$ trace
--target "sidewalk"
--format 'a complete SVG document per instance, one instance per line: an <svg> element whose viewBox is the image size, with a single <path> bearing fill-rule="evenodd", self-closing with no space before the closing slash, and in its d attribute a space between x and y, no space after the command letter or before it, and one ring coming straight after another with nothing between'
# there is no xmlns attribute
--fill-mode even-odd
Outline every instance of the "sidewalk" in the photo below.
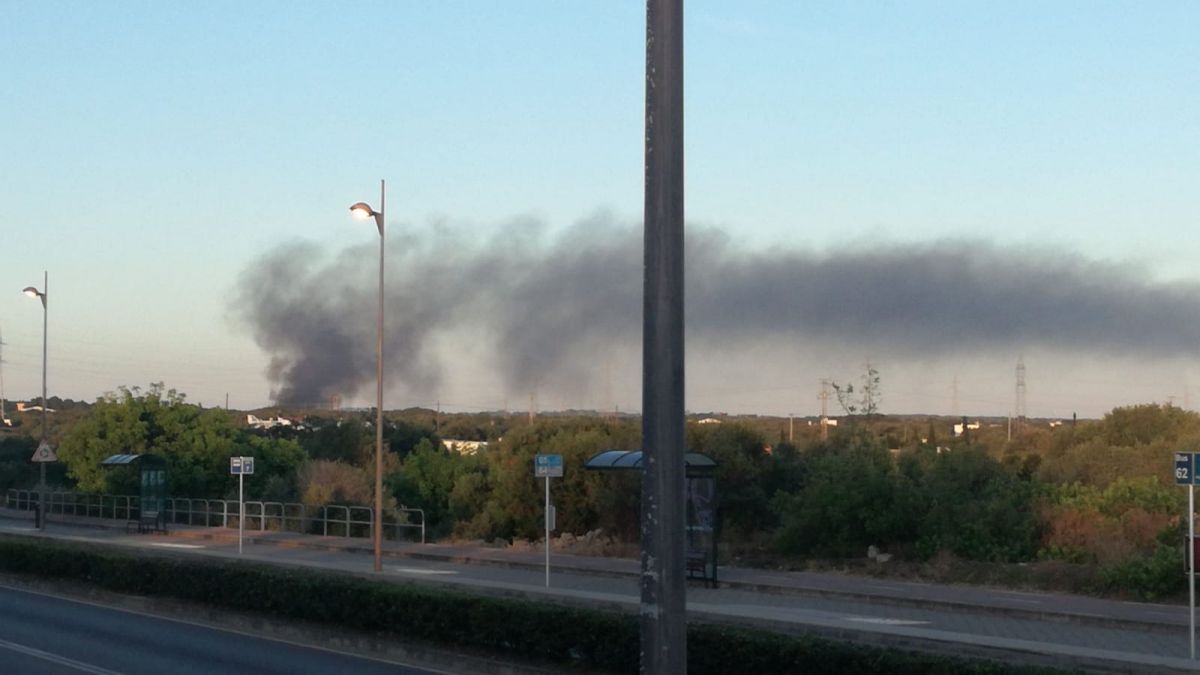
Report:
<svg viewBox="0 0 1200 675"><path fill-rule="evenodd" d="M719 587L761 593L853 600L873 604L989 614L1007 617L1176 633L1190 625L1187 606L1134 602L1064 594L1010 590L990 587L925 583L830 573L779 571L724 566L718 570ZM381 553L388 558L489 566L537 571L544 570L545 560L543 550L516 550L467 544L430 544L385 540ZM370 539L298 534L290 532L247 530L242 537L247 544L373 555L373 545ZM637 559L583 556L552 552L552 567L557 572L604 577L636 579L641 572ZM168 536L180 540L193 539L228 543L237 541L237 530L175 524ZM125 532L125 521L55 514L48 521L50 533L56 523ZM0 518L32 519L31 513L0 508Z"/></svg>

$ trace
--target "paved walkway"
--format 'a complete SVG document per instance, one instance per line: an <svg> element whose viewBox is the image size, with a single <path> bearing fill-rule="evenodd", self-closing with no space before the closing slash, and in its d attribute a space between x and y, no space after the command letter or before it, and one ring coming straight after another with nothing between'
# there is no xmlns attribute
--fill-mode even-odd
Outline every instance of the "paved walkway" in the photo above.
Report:
<svg viewBox="0 0 1200 675"><path fill-rule="evenodd" d="M930 584L832 574L722 568L720 588L688 587L688 612L693 619L761 626L788 632L809 632L876 643L1101 671L1136 672L1197 672L1194 662L1188 661L1187 607L957 585ZM466 545L426 544L387 541L384 545L385 578L473 588L484 592L540 598L575 604L611 606L634 612L638 606L638 564L635 560L552 554L552 587L544 587L544 553ZM370 574L372 548L370 540L254 531L245 532L243 559ZM105 542L138 547L161 547L220 557L237 557L237 530L179 526L169 535L126 535L123 522L54 515L44 536ZM0 509L0 532L35 534L29 514Z"/></svg>

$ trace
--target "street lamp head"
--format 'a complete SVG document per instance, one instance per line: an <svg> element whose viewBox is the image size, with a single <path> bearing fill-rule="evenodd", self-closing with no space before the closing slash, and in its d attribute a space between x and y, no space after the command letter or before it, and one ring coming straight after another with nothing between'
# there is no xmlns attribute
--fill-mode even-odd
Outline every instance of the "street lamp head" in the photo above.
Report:
<svg viewBox="0 0 1200 675"><path fill-rule="evenodd" d="M383 213L377 212L364 202L359 202L349 207L353 217L358 220L367 220L373 217L382 238L384 231Z"/></svg>
<svg viewBox="0 0 1200 675"><path fill-rule="evenodd" d="M354 218L360 220L365 220L378 215L369 205L363 202L358 202L350 207L350 210Z"/></svg>
<svg viewBox="0 0 1200 675"><path fill-rule="evenodd" d="M30 286L23 289L23 293L28 296L33 298L37 298L41 296L41 292L35 287Z"/></svg>

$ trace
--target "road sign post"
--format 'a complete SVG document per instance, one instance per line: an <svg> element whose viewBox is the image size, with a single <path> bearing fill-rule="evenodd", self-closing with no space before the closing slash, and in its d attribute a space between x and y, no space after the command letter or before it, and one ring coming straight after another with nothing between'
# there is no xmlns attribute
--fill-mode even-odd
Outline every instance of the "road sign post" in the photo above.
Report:
<svg viewBox="0 0 1200 675"><path fill-rule="evenodd" d="M238 523L239 527L238 548L239 556L243 551L243 542L245 511L244 500L244 477L245 475L254 473L254 457L249 457L240 456L230 458L230 474L238 476L239 484L239 514Z"/></svg>
<svg viewBox="0 0 1200 675"><path fill-rule="evenodd" d="M35 513L35 528L44 530L46 521L46 493L45 468L47 463L58 461L58 457L52 446L43 438L32 457L30 461L39 464L38 504ZM46 405L44 397L43 398L43 409Z"/></svg>
<svg viewBox="0 0 1200 675"><path fill-rule="evenodd" d="M1194 515L1195 511L1194 496L1196 461L1197 453L1175 453L1174 457L1175 469L1175 477L1177 485L1188 485L1188 507L1186 517L1188 525L1188 536L1186 549L1189 590L1189 653L1192 660L1196 659L1195 648L1196 643L1195 616L1196 612L1195 591L1195 542Z"/></svg>
<svg viewBox="0 0 1200 675"><path fill-rule="evenodd" d="M545 523L545 587L550 587L550 564L551 532L555 527L556 515L554 506L550 502L550 477L563 477L563 464L561 455L535 455L535 477L543 477L545 481Z"/></svg>

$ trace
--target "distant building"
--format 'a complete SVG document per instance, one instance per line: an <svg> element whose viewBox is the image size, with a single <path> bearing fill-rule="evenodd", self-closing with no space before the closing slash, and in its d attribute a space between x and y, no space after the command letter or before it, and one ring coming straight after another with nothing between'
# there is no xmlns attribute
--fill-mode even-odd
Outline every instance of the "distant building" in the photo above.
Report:
<svg viewBox="0 0 1200 675"><path fill-rule="evenodd" d="M698 420L698 424L721 424L722 422L721 420L716 418L709 417Z"/></svg>
<svg viewBox="0 0 1200 675"><path fill-rule="evenodd" d="M957 423L953 425L953 436L958 437L964 433L964 425L961 423ZM977 430L981 428L981 424L977 421L973 422L970 422L966 424L965 430Z"/></svg>
<svg viewBox="0 0 1200 675"><path fill-rule="evenodd" d="M28 405L22 402L17 402L17 412L39 412L43 410L42 406L38 405ZM56 413L55 409L46 408L46 413Z"/></svg>
<svg viewBox="0 0 1200 675"><path fill-rule="evenodd" d="M474 455L481 449L486 450L488 446L488 442L484 441L456 440L457 439L443 439L442 443L447 451L456 453L462 455Z"/></svg>
<svg viewBox="0 0 1200 675"><path fill-rule="evenodd" d="M268 429L280 427L291 427L295 425L292 421L281 416L267 419L261 419L252 414L247 414L246 419L247 424L250 428L257 429Z"/></svg>

